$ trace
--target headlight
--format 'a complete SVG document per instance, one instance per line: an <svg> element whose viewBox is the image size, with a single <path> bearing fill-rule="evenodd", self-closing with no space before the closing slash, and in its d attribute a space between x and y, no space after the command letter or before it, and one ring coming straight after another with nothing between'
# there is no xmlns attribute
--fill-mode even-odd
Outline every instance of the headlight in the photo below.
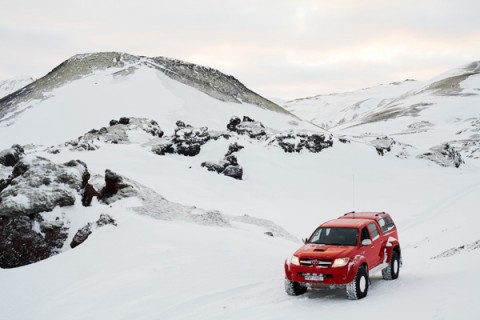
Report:
<svg viewBox="0 0 480 320"><path fill-rule="evenodd" d="M334 260L332 267L333 268L346 266L348 264L349 260L349 258L338 258Z"/></svg>
<svg viewBox="0 0 480 320"><path fill-rule="evenodd" d="M292 256L291 260L291 264L298 266L300 265L300 262L298 257L296 256Z"/></svg>

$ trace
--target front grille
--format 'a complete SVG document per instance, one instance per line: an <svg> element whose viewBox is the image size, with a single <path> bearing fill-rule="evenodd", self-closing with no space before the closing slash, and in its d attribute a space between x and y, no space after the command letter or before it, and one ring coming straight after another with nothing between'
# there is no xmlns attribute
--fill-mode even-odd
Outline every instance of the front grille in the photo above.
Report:
<svg viewBox="0 0 480 320"><path fill-rule="evenodd" d="M302 266L316 266L322 268L327 268L331 266L332 262L331 260L327 260L309 259L302 259L301 258L300 263Z"/></svg>

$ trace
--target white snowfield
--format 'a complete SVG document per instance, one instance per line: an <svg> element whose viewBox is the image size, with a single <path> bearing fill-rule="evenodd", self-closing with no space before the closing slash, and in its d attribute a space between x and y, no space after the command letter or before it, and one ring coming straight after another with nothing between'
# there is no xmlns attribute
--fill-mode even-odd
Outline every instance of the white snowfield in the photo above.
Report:
<svg viewBox="0 0 480 320"><path fill-rule="evenodd" d="M360 301L349 301L343 289L308 291L304 296L292 297L285 294L283 262L302 244L287 237L264 235L274 225L265 221L246 218L231 219L231 226L208 226L175 219L168 221L135 212L132 208L142 205L139 199L129 198L107 205L96 202L89 208L83 208L78 200L74 207L56 208L52 215L63 214L70 220L72 232L105 213L116 219L118 226L108 225L95 231L82 245L35 264L13 269L0 269L0 319L12 320L143 319L300 319L308 318L365 319L475 319L479 316L475 306L478 299L480 251L470 244L480 240L478 202L480 191L480 168L478 159L467 158L460 168L442 167L432 162L412 157L403 159L389 153L381 158L372 146L354 141L344 144L335 139L334 146L315 154L306 152L287 154L277 147L242 136L207 142L197 157L174 155L159 156L150 152L145 136L132 133L132 143L114 145L102 143L98 150L79 152L63 148L59 154L48 153L44 147L31 147L28 152L61 163L73 159L85 161L91 174L101 174L108 168L150 188L170 201L209 210L218 210L228 216L248 216L271 220L298 238L307 237L320 224L353 209L360 211L385 211L391 213L397 225L402 249L403 266L396 281L384 281L380 274L372 275L368 296ZM10 147L11 143L55 145L77 137L91 129L109 125L108 121L125 115L155 119L167 135L172 135L176 120L223 131L231 116L247 115L276 130L316 128L297 119L250 105L221 102L152 70L140 69L124 78L112 78L107 71L77 80L56 90L51 96L11 120L10 125L0 127L0 149ZM243 180L237 180L208 171L199 165L204 161L221 159L233 141L246 147L235 154L244 171ZM434 123L451 121L431 108L422 118ZM432 143L452 139L438 127L431 132ZM451 97L439 97L439 101L447 108ZM422 133L412 133L409 137L413 142ZM468 250L449 250L467 245ZM415 123L418 118L404 117Z"/></svg>

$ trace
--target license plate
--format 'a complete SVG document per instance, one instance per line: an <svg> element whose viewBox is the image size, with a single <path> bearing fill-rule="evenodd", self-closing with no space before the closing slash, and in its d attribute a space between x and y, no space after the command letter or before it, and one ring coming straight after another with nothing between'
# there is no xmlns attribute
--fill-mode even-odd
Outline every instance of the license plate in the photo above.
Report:
<svg viewBox="0 0 480 320"><path fill-rule="evenodd" d="M324 279L323 275L321 274L304 274L304 276L305 280L310 281L323 281Z"/></svg>

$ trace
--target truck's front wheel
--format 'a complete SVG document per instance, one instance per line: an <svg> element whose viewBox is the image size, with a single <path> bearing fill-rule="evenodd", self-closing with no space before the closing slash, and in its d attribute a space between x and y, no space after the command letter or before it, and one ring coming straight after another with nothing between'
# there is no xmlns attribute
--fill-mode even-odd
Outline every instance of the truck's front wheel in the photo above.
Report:
<svg viewBox="0 0 480 320"><path fill-rule="evenodd" d="M300 283L291 281L287 279L285 279L285 290L288 295L292 296L296 296L304 294L307 290L307 288L306 286L302 286Z"/></svg>
<svg viewBox="0 0 480 320"><path fill-rule="evenodd" d="M364 298L367 295L369 286L368 272L365 266L361 266L358 270L356 275L352 282L348 283L346 286L346 290L348 298L352 300L356 300Z"/></svg>

